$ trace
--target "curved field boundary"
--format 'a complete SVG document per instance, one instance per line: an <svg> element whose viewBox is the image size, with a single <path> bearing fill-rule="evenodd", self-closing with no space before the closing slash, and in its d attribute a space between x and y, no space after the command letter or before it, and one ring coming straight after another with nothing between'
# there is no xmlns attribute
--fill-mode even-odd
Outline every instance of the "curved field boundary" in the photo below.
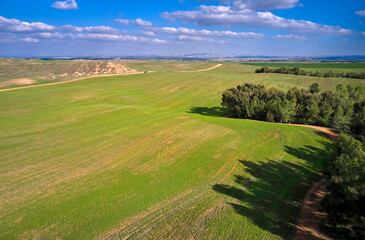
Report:
<svg viewBox="0 0 365 240"><path fill-rule="evenodd" d="M179 71L182 72L200 72L209 71L220 67L224 64L220 64L216 65L212 67L205 69L196 70L192 71Z"/></svg>
<svg viewBox="0 0 365 240"><path fill-rule="evenodd" d="M333 130L329 128L325 127L310 125L299 124L283 123L275 123L277 124L281 124L293 126L297 126L309 128L314 129L318 131L322 132L326 134L330 137L332 141L335 141L339 134L337 133ZM257 120L249 119L243 119L249 121L265 122L269 123L270 122ZM229 115L222 116L228 118L232 117L232 114L227 114Z"/></svg>
<svg viewBox="0 0 365 240"><path fill-rule="evenodd" d="M130 75L141 74L145 72L135 72L133 73L115 74L97 75L95 75L87 77L79 78L63 81L49 83L36 85L25 86L13 88L7 89L1 89L0 92L10 91L22 89L38 87L46 86L55 85L72 82L88 79L100 77L106 77L117 76Z"/></svg>
<svg viewBox="0 0 365 240"><path fill-rule="evenodd" d="M296 227L296 231L294 239L297 240L315 239L316 240L328 240L332 239L325 235L320 233L319 229L318 218L319 215L325 216L327 213L320 212L321 208L321 203L324 198L328 192L327 187L327 183L326 179L322 178L321 180L315 183L307 193L304 200L301 210L300 216L297 223ZM334 142L339 135L328 128L308 125L290 124L292 125L306 127L318 130L326 134L333 140Z"/></svg>
<svg viewBox="0 0 365 240"><path fill-rule="evenodd" d="M331 128L316 126L310 125L294 124L289 124L287 125L299 126L303 127L310 128L320 131L326 134L330 137L332 141L335 141L339 134L330 129Z"/></svg>

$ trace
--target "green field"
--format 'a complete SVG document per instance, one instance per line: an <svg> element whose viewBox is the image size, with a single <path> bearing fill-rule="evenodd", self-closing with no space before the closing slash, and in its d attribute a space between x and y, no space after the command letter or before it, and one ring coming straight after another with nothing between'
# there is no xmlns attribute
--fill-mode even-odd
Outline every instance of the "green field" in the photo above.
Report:
<svg viewBox="0 0 365 240"><path fill-rule="evenodd" d="M0 93L0 239L89 239L93 238L124 239L285 239L292 235L304 196L311 183L318 178L322 163L329 158L330 141L326 136L311 129L293 126L236 119L222 118L226 111L220 107L220 98L223 90L247 82L258 83L285 89L295 86L306 87L317 81L323 89L334 89L337 83L364 84L363 80L318 78L301 76L252 73L256 67L234 63L228 63L213 71L192 73L169 72L175 63L145 62L133 66L136 70L143 69L158 71L152 73L136 75L95 78L57 85L17 90ZM212 67L216 63L197 63L194 65L173 67L173 70Z"/></svg>
<svg viewBox="0 0 365 240"><path fill-rule="evenodd" d="M160 71L165 72L188 71L192 71L201 69L205 69L213 66L217 64L217 63L202 61L168 61L164 60L156 61L147 61L143 60L137 61L132 60L128 60L122 63L129 68L137 69L135 70L140 71Z"/></svg>
<svg viewBox="0 0 365 240"><path fill-rule="evenodd" d="M326 72L330 70L334 72L364 72L365 70L365 62L355 63L331 63L309 62L260 62L257 62L253 63L243 63L245 64L258 67L266 67L264 66L271 67L279 68L285 66L286 66L290 68L298 67L309 71L317 71Z"/></svg>

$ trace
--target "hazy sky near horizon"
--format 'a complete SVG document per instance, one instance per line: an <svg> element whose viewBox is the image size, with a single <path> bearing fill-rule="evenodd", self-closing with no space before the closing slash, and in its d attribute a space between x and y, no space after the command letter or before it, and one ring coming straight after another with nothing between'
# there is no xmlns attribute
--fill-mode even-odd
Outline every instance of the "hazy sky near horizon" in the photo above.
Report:
<svg viewBox="0 0 365 240"><path fill-rule="evenodd" d="M218 55L238 55L305 56L340 55L365 55L365 0L359 0L192 0L63 0L14 0L10 1L0 0L0 57L83 56L119 56L158 55L169 56L202 53Z"/></svg>

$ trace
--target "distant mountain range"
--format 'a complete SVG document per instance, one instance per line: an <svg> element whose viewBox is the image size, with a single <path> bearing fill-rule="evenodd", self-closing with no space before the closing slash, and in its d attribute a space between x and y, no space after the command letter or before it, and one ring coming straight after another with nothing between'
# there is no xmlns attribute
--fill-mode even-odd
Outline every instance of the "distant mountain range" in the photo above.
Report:
<svg viewBox="0 0 365 240"><path fill-rule="evenodd" d="M32 59L32 58L48 60L64 60L87 59L98 60L121 59L157 59L166 60L170 59L181 60L232 60L255 61L262 61L266 60L271 61L331 61L365 61L365 56L363 55L334 56L275 56L253 55L223 55L215 54L199 53L194 54L176 55L137 55L115 56L106 57L96 56L84 56L64 57L66 56L50 57L45 56L43 57L26 57L26 59Z"/></svg>

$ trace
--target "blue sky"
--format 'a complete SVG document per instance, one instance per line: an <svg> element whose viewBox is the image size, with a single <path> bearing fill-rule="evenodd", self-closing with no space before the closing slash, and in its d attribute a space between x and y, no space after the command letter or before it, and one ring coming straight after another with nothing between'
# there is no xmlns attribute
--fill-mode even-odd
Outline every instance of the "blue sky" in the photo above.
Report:
<svg viewBox="0 0 365 240"><path fill-rule="evenodd" d="M352 55L365 55L365 0L359 0L201 0L125 0L20 0L0 1L0 56L7 57L58 56L122 56L155 55L170 56L199 53L205 53L217 55L260 55L293 56Z"/></svg>

